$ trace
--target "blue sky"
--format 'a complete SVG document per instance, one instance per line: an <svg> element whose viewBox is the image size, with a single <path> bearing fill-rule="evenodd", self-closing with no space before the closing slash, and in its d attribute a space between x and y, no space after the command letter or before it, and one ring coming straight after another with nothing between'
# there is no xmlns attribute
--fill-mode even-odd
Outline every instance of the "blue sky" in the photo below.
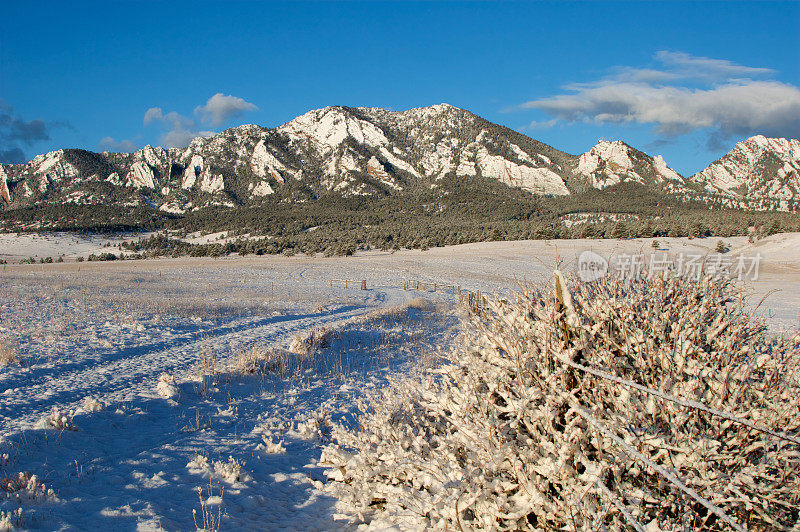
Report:
<svg viewBox="0 0 800 532"><path fill-rule="evenodd" d="M620 139L653 155L662 154L670 165L685 175L696 172L750 134L800 137L800 2L698 3L664 2L342 2L134 2L3 2L0 17L0 162L31 158L35 154L63 147L128 150L148 144L182 144L194 134L207 134L247 122L274 127L311 109L332 105L375 106L398 110L447 102L524 133L572 154L588 150L599 138Z"/></svg>

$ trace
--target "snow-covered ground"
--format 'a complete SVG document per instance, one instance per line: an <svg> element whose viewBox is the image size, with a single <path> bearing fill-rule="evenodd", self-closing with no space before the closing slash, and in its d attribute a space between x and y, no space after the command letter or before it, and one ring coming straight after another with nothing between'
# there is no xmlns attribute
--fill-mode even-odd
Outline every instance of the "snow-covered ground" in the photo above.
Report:
<svg viewBox="0 0 800 532"><path fill-rule="evenodd" d="M572 271L581 252L591 250L605 257L654 253L651 239L496 242L397 253L369 252L346 258L302 257L240 257L4 266L0 280L0 346L17 354L23 363L0 368L0 480L0 510L5 513L22 507L21 529L189 529L202 522L203 506L215 516L222 508L222 529L347 529L349 521L334 509L335 501L319 489L324 478L316 462L330 422L350 416L354 399L398 373L413 371L418 363L434 361L437 347L448 347L458 330L456 295L403 290L403 280L433 282L491 293L512 291L519 283L549 279L555 266ZM770 323L775 330L797 330L800 295L800 235L776 235L750 245L745 238L723 239L732 248L726 256L761 254L759 279L746 285L756 302L775 288L760 310L773 313ZM285 351L296 338L321 325L333 332L330 341L300 367L251 375L238 371L237 358L251 349ZM33 255L53 257L88 252L79 245L98 245L92 239L66 235L41 238L0 236L0 254ZM661 239L658 253L713 254L718 239ZM367 280L367 291L332 283L331 279ZM20 481L19 472L36 475L39 482Z"/></svg>
<svg viewBox="0 0 800 532"><path fill-rule="evenodd" d="M153 233L136 233L116 235L85 234L60 232L58 233L0 233L0 259L12 263L31 258L38 259L51 257L54 261L60 257L66 260L74 260L80 257L85 258L92 254L97 254L107 251L115 251L111 247L125 241L133 241L150 236Z"/></svg>
<svg viewBox="0 0 800 532"><path fill-rule="evenodd" d="M85 259L91 254L98 254L111 251L119 256L120 252L116 247L123 242L134 242L140 239L146 239L156 233L150 232L141 232L118 234L87 234L58 232L54 233L0 233L0 259L12 263L32 258L36 260L50 258L56 261L59 257L66 261L77 260L79 257ZM180 239L191 244L224 243L238 239L248 239L251 235L232 235L228 232L207 233L193 232Z"/></svg>

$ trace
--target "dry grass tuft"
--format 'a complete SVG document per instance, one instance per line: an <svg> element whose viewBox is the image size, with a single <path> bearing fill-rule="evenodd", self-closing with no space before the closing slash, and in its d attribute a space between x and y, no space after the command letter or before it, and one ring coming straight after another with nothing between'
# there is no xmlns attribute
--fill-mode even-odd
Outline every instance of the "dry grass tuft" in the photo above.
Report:
<svg viewBox="0 0 800 532"><path fill-rule="evenodd" d="M268 374L284 374L289 368L291 354L283 350L275 349L269 349L259 346L252 346L248 348L238 352L233 359L232 368L235 373L242 375L251 375L264 376Z"/></svg>
<svg viewBox="0 0 800 532"><path fill-rule="evenodd" d="M335 331L322 327L315 327L295 336L292 340L288 349L274 348L268 348L257 345L250 346L235 353L231 358L229 369L234 373L240 375L254 375L263 377L272 374L283 375L307 368L313 365L320 350L330 347L332 341L336 336Z"/></svg>
<svg viewBox="0 0 800 532"><path fill-rule="evenodd" d="M315 327L310 330L302 334L295 337L292 341L289 347L289 352L299 355L307 355L312 354L319 350L330 346L330 343L334 335L334 332L324 327Z"/></svg>
<svg viewBox="0 0 800 532"><path fill-rule="evenodd" d="M221 374L216 355L213 349L206 344L200 351L197 362L194 367L195 381L194 387L196 392L203 397L208 397L215 391ZM165 397L173 397L168 381L165 383L159 382L158 386L160 394Z"/></svg>
<svg viewBox="0 0 800 532"><path fill-rule="evenodd" d="M204 346L199 353L197 364L196 362L194 370L196 376L201 379L205 377L216 377L219 373L217 361L214 351L207 346Z"/></svg>
<svg viewBox="0 0 800 532"><path fill-rule="evenodd" d="M0 336L0 368L15 365L21 365L21 359L17 347L11 340L6 337Z"/></svg>

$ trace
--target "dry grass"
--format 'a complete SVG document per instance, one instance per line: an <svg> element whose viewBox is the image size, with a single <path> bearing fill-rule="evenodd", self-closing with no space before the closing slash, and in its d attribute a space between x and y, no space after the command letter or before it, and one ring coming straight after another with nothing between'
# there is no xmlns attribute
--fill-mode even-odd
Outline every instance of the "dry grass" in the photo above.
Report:
<svg viewBox="0 0 800 532"><path fill-rule="evenodd" d="M289 351L297 355L312 355L319 350L330 346L331 341L334 336L334 332L324 327L315 327L295 337L290 344Z"/></svg>
<svg viewBox="0 0 800 532"><path fill-rule="evenodd" d="M195 390L201 397L208 397L215 389L221 373L216 354L214 350L208 345L203 345L198 355L198 360L194 367L195 385ZM166 395L166 387L162 386L163 391L161 395Z"/></svg>
<svg viewBox="0 0 800 532"><path fill-rule="evenodd" d="M159 272L131 272L111 270L95 271L23 271L15 270L7 273L0 285L0 296L7 302L20 301L33 302L47 314L48 322L64 322L61 328L98 316L113 323L137 321L154 315L211 320L260 312L266 307L281 309L299 301L290 294L274 290L263 282L250 285L241 283L241 275L213 276L218 272L209 270L207 278L202 278L196 283L179 271L166 273L162 277ZM13 307L4 317L4 323L25 328L25 322L13 322L16 313Z"/></svg>
<svg viewBox="0 0 800 532"><path fill-rule="evenodd" d="M413 344L422 343L440 309L425 298L417 298L402 305L378 309L346 321L334 329L323 327L314 327L297 334L291 341L288 349L255 345L235 351L230 358L229 370L236 375L254 375L262 377L272 374L285 375L313 367L320 371L343 375L355 370L363 370L369 365L379 364L386 365L395 354ZM369 352L371 360L352 361L350 356L357 351ZM431 354L420 352L420 359Z"/></svg>
<svg viewBox="0 0 800 532"><path fill-rule="evenodd" d="M293 339L289 349L275 348L268 348L258 345L251 346L240 350L231 356L230 370L234 373L240 375L253 375L263 377L270 375L284 375L293 373L313 366L320 351L330 346L330 341L333 334L330 330L322 328L314 328L297 336Z"/></svg>
<svg viewBox="0 0 800 532"><path fill-rule="evenodd" d="M16 345L13 341L6 337L0 335L0 368L15 365L21 365L21 359Z"/></svg>
<svg viewBox="0 0 800 532"><path fill-rule="evenodd" d="M207 346L203 346L200 351L198 356L198 360L195 365L194 370L195 376L199 378L208 377L206 376L214 377L218 375L219 371L215 352Z"/></svg>
<svg viewBox="0 0 800 532"><path fill-rule="evenodd" d="M291 354L284 350L276 349L269 349L259 346L251 346L240 351L233 356L231 369L235 373L241 375L248 375L265 376L269 374L282 374L288 371L290 362Z"/></svg>
<svg viewBox="0 0 800 532"><path fill-rule="evenodd" d="M224 487L220 482L218 494L215 495L212 484L210 479L205 495L201 487L196 488L201 509L199 518L196 509L192 510L193 521L198 532L218 532L221 526L222 518L227 515L223 505L224 493Z"/></svg>

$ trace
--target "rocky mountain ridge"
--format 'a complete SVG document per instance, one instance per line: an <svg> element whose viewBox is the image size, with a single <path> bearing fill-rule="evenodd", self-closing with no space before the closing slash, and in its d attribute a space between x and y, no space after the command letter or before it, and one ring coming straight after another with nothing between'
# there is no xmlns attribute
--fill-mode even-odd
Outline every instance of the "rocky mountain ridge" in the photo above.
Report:
<svg viewBox="0 0 800 532"><path fill-rule="evenodd" d="M571 155L446 103L398 112L375 108L327 107L309 112L275 128L246 125L230 129L208 138L196 138L184 149L147 146L132 153L91 152L82 150L60 150L41 155L23 165L0 165L0 199L9 208L49 203L145 205L167 212L180 213L210 206L256 205L267 196L289 201L305 201L331 194L346 196L381 196L439 186L444 178L490 178L537 195L565 196L591 189L602 189L624 182L636 182L670 194L719 196L736 201L757 198L787 202L800 198L800 140L753 138L738 144L730 153L688 180L669 168L661 156L652 157L620 141L602 141L581 156Z"/></svg>

